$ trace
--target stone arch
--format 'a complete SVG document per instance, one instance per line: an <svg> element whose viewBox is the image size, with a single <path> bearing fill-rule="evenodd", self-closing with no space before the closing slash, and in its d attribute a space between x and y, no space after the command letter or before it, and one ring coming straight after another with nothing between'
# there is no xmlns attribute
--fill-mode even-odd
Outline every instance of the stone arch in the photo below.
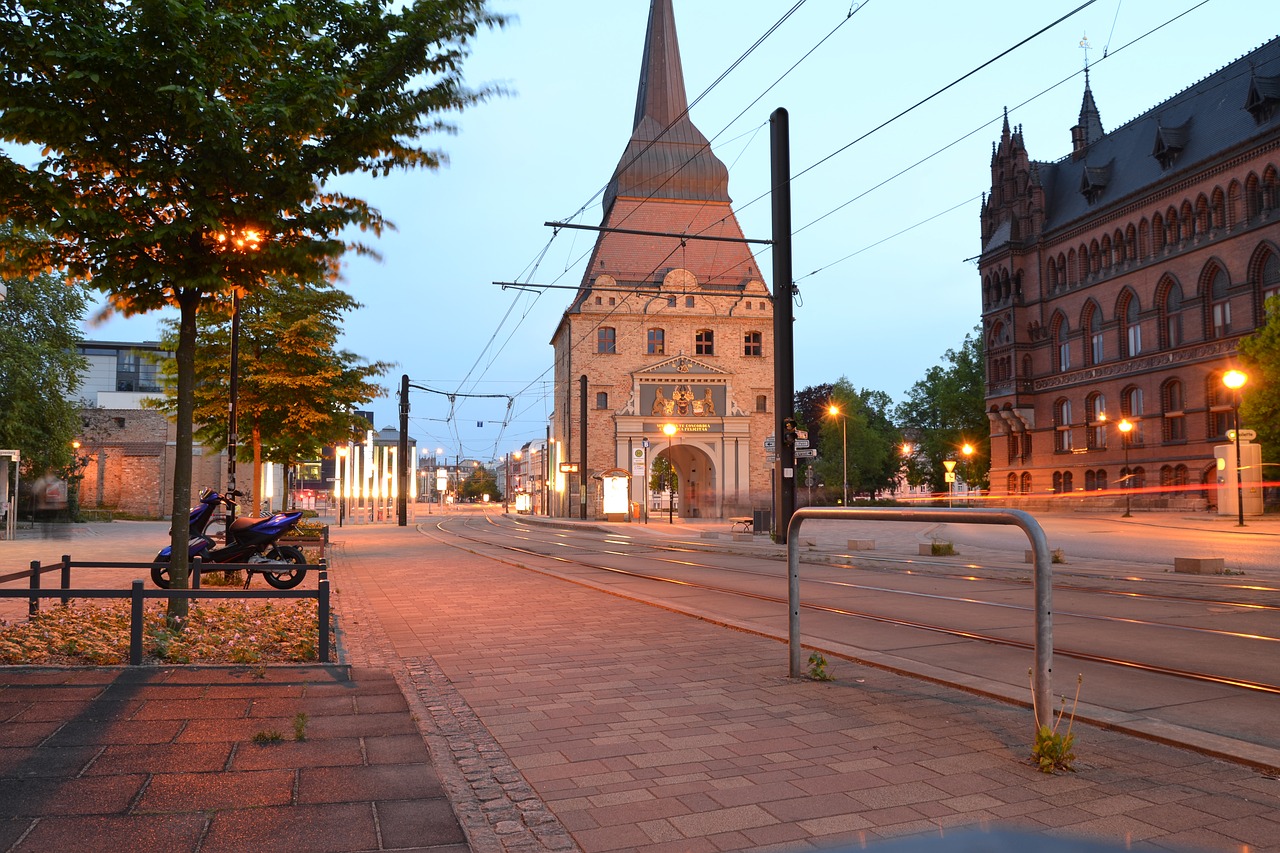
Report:
<svg viewBox="0 0 1280 853"><path fill-rule="evenodd" d="M677 472L678 488L676 495L675 514L682 518L715 518L721 516L719 487L720 473L713 456L696 440L678 433L671 440L669 446L662 449L654 458L666 458Z"/></svg>

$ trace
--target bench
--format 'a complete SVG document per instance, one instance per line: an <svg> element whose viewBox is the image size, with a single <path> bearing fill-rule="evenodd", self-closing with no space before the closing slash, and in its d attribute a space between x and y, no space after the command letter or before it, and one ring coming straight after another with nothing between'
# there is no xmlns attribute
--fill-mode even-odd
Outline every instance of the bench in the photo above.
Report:
<svg viewBox="0 0 1280 853"><path fill-rule="evenodd" d="M731 532L740 530L748 533L753 532L753 517L735 517L729 519L731 522Z"/></svg>

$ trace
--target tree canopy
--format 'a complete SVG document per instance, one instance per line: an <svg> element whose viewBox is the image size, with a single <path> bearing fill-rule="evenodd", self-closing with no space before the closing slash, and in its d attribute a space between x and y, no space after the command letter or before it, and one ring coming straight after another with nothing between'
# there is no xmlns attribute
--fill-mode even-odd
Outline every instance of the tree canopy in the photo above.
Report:
<svg viewBox="0 0 1280 853"><path fill-rule="evenodd" d="M1242 368L1248 377L1248 382L1242 390L1240 411L1241 427L1255 430L1266 462L1280 462L1280 297L1273 297L1266 302L1266 323L1249 336L1240 341L1238 348Z"/></svg>
<svg viewBox="0 0 1280 853"><path fill-rule="evenodd" d="M944 363L930 368L923 379L915 383L897 409L897 419L905 440L915 447L907 460L909 483L927 485L934 491L946 491L944 459L956 459L962 462L956 471L971 485L986 489L989 469L989 429L985 411L985 377L981 331L977 329L967 335L959 350L950 349L943 355ZM960 451L966 443L976 451L966 460Z"/></svg>
<svg viewBox="0 0 1280 853"><path fill-rule="evenodd" d="M334 0L129 0L12 0L0 10L0 138L19 147L0 154L0 214L15 225L0 253L0 274L30 275L57 268L103 292L112 309L131 315L170 305L178 306L176 457L172 517L183 517L190 497L194 361L197 313L209 294L250 293L280 279L311 280L347 250L368 251L348 238L352 228L378 233L389 224L368 202L330 189L326 182L348 173L386 175L395 168L438 168L445 155L424 145L429 138L452 129L443 116L473 105L496 90L467 88L461 69L477 30L505 23L480 0L414 0L401 4L338 2ZM187 578L185 531L174 525L172 580L181 589ZM35 149L34 164L14 159Z"/></svg>
<svg viewBox="0 0 1280 853"><path fill-rule="evenodd" d="M829 387L828 396L814 415L822 425L819 442L812 444L820 449L815 469L826 485L828 495L837 500L842 498L844 478L847 470L850 500L863 493L874 499L879 492L892 489L900 469L900 458L898 453L899 431L889 417L893 402L884 392L867 389L856 391L848 379L843 376ZM833 405L838 411L833 414L830 410Z"/></svg>
<svg viewBox="0 0 1280 853"><path fill-rule="evenodd" d="M28 279L10 280L6 298L0 300L0 447L19 450L25 475L63 472L73 463L73 442L80 429L78 402L70 397L88 363L78 352L79 325L85 314L87 300L82 287L68 286L61 277L47 273Z"/></svg>

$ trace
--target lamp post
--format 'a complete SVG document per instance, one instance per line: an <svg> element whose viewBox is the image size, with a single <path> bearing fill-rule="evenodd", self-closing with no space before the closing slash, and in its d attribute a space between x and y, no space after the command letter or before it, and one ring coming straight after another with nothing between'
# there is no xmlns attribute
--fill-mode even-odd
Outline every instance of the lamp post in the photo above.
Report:
<svg viewBox="0 0 1280 853"><path fill-rule="evenodd" d="M1116 426L1121 431L1124 451L1124 463L1125 467L1123 480L1126 493L1125 512L1122 517L1131 518L1131 503L1132 473L1129 468L1129 456L1130 434L1134 427L1133 423L1125 417Z"/></svg>
<svg viewBox="0 0 1280 853"><path fill-rule="evenodd" d="M335 449L338 461L338 465L336 487L336 495L338 499L338 527L342 528L345 512L346 493L345 476L345 462L348 451L346 447L340 447Z"/></svg>
<svg viewBox="0 0 1280 853"><path fill-rule="evenodd" d="M1235 476L1237 491L1238 527L1245 527L1243 504L1243 497L1240 424L1239 410L1241 399L1241 389L1246 383L1248 378L1246 374L1241 371L1233 369L1224 374L1223 379L1224 385L1233 391L1233 417L1236 464Z"/></svg>
<svg viewBox="0 0 1280 853"><path fill-rule="evenodd" d="M967 442L962 446L961 451L965 459L965 469L966 501L968 505L972 506L970 478L972 474L971 463L972 456L975 452L975 448Z"/></svg>
<svg viewBox="0 0 1280 853"><path fill-rule="evenodd" d="M842 414L838 406L830 403L828 413L834 417L841 417L842 435L842 478L843 482L842 499L842 506L848 507L848 488L847 449L847 416Z"/></svg>
<svg viewBox="0 0 1280 853"><path fill-rule="evenodd" d="M642 438L642 447L644 454L644 480L642 486L643 510L642 508L643 523L647 525L649 514L648 510L649 502L649 479L648 452L650 445L648 438Z"/></svg>
<svg viewBox="0 0 1280 853"><path fill-rule="evenodd" d="M667 483L668 487L669 524L673 524L674 507L673 492L672 486L674 485L675 477L675 467L673 461L673 454L669 452L667 461L669 470ZM662 431L668 438L668 449L670 450L672 437L677 433L678 429L674 423L663 424Z"/></svg>

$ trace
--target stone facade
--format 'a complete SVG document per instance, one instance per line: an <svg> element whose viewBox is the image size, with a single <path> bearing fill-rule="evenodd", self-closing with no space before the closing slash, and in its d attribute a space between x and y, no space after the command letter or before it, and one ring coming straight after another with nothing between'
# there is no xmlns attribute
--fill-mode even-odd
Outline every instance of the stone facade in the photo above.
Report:
<svg viewBox="0 0 1280 853"><path fill-rule="evenodd" d="M603 224L578 292L553 335L555 406L551 423L551 515L601 518L606 475L628 476L632 518L649 499L646 475L659 458L670 462L679 477L678 508L681 516L714 517L745 515L770 503L769 468L763 442L773 429L773 300L729 204L727 171L689 118L670 0L655 0L651 8L632 137L605 194ZM561 472L562 463L577 464L577 473Z"/></svg>
<svg viewBox="0 0 1280 853"><path fill-rule="evenodd" d="M1107 135L1088 84L1069 157L1051 163L1031 161L1021 130L1006 123L992 156L992 188L982 213L981 271L992 467L991 494L1021 501L1047 497L1116 500L1127 486L1139 504L1202 507L1216 500L1215 446L1226 444L1234 400L1221 378L1234 364L1237 342L1264 323L1264 300L1280 290L1280 49L1279 38ZM1127 443L1115 428L1123 418L1135 425Z"/></svg>

